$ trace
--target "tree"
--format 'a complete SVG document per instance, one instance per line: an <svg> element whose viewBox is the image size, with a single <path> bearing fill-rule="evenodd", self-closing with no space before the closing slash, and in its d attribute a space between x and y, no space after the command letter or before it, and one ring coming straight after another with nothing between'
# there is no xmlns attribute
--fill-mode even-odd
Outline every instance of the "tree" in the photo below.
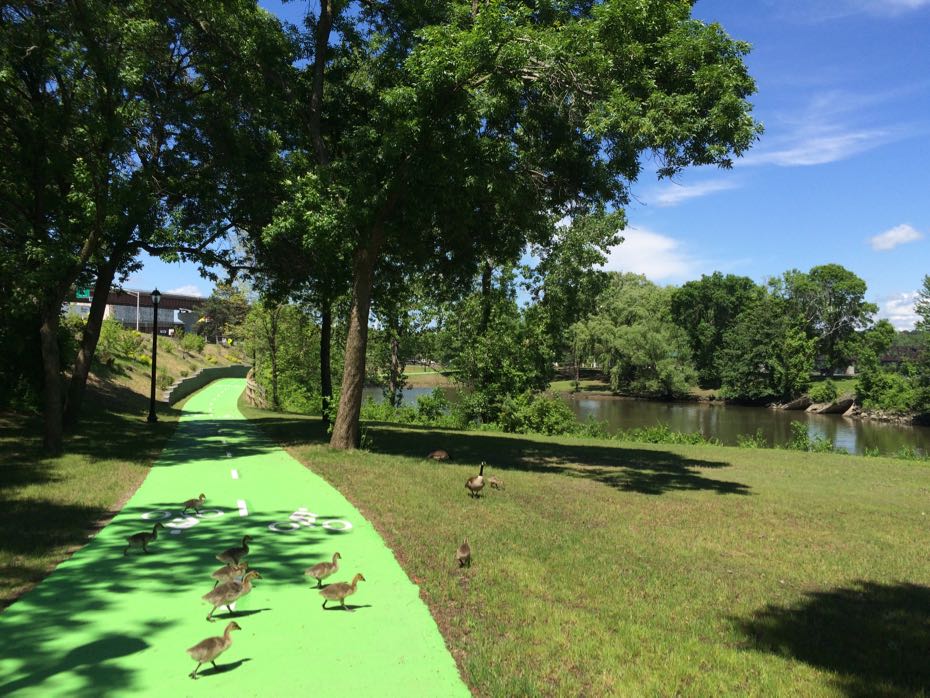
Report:
<svg viewBox="0 0 930 698"><path fill-rule="evenodd" d="M235 328L243 324L249 311L248 300L242 290L229 283L219 283L204 303L201 311L202 315L198 333L210 339L215 343L219 343L221 338L236 334Z"/></svg>
<svg viewBox="0 0 930 698"><path fill-rule="evenodd" d="M747 400L776 399L789 400L799 396L808 388L816 350L816 340L807 336L806 328L782 297L766 294L745 309L724 336L722 349L718 355L718 369L721 377L723 394L728 397Z"/></svg>
<svg viewBox="0 0 930 698"><path fill-rule="evenodd" d="M706 388L719 388L721 380L717 359L725 334L746 307L759 299L762 291L750 278L714 272L711 276L703 275L699 281L689 281L672 293L671 313L675 323L687 333L699 384Z"/></svg>
<svg viewBox="0 0 930 698"><path fill-rule="evenodd" d="M918 390L915 402L915 408L925 415L930 413L930 275L925 275L915 303L915 311L919 317L915 329L922 334L922 350L919 356L917 368Z"/></svg>
<svg viewBox="0 0 930 698"><path fill-rule="evenodd" d="M720 26L691 21L689 0L642 5L619 0L595 4L546 4L535 9L518 2L461 3L450 0L426 3L401 0L390 3L322 3L320 13L309 15L307 44L313 47L306 71L312 79L310 110L318 159L316 169L326 195L342 206L351 235L352 285L341 400L330 444L349 449L358 444L358 424L373 287L379 268L398 265L429 277L446 276L468 279L489 260L505 265L531 240L545 241L552 234L551 221L570 213L596 213L610 203L619 210L627 201L629 184L639 176L642 153L654 152L666 177L691 164L728 165L751 145L759 132L746 99L755 89L742 60L749 47L729 39Z"/></svg>
<svg viewBox="0 0 930 698"><path fill-rule="evenodd" d="M856 332L869 326L878 306L864 300L867 287L865 281L837 263L813 267L807 274L794 270L788 271L774 284L775 292L787 300L791 308L803 321L810 336L817 339L817 353L823 358L826 370L831 372L835 369L844 368L849 359L850 341Z"/></svg>
<svg viewBox="0 0 930 698"><path fill-rule="evenodd" d="M666 398L686 395L694 384L696 376L691 360L686 333L672 322L670 309L672 290L660 288L640 275L625 273L610 273L608 286L598 299L596 312L586 320L573 327L574 335L585 344L592 355L609 375L612 389L639 395Z"/></svg>
<svg viewBox="0 0 930 698"><path fill-rule="evenodd" d="M4 212L0 235L18 273L18 301L34 309L40 329L44 379L45 441L50 451L61 448L62 420L61 360L55 344L61 306L75 282L95 280L95 297L76 360L68 401L69 419L76 419L100 330L106 297L115 276L130 270L140 250L171 257L183 256L210 264L225 261L224 235L234 228L248 226L268 197L258 196L256 171L277 151L265 147L273 140L254 116L262 112L259 94L271 94L289 48L277 22L249 2L202 2L195 7L142 0L120 3L85 0L71 3L11 2L0 8L0 105L0 137L8 154L0 168L0 195Z"/></svg>

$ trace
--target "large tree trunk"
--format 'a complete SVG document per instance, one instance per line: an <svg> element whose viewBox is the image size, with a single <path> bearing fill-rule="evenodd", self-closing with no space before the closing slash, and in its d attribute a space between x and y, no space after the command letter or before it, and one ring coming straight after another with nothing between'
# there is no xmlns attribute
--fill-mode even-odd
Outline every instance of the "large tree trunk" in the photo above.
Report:
<svg viewBox="0 0 930 698"><path fill-rule="evenodd" d="M62 401L60 366L60 357L58 341L58 330L60 318L60 305L50 304L43 307L42 322L40 329L41 351L42 356L44 385L43 395L44 401L44 419L45 425L44 442L45 450L52 454L57 454L61 452L63 444Z"/></svg>
<svg viewBox="0 0 930 698"><path fill-rule="evenodd" d="M330 302L325 302L321 310L320 362L321 394L321 400L322 406L321 415L324 428L328 428L331 422L332 383L331 374L332 313Z"/></svg>
<svg viewBox="0 0 930 698"><path fill-rule="evenodd" d="M356 252L354 266L353 298L347 331L344 372L341 388L340 402L329 446L339 449L353 449L358 447L360 440L359 419L364 385L369 315L376 257L380 249L383 233L381 225L377 225L369 245Z"/></svg>
<svg viewBox="0 0 930 698"><path fill-rule="evenodd" d="M115 274L115 265L112 260L99 268L89 315L83 333L70 383L64 415L64 423L70 427L75 425L79 420L88 377L102 327L109 293Z"/></svg>

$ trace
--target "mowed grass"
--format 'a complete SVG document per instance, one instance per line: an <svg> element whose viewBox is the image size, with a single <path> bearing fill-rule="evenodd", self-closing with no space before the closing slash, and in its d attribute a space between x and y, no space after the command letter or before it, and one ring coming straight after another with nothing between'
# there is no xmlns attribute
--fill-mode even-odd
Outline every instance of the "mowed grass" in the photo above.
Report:
<svg viewBox="0 0 930 698"><path fill-rule="evenodd" d="M376 525L426 599L469 686L478 695L692 696L735 695L829 696L921 695L930 692L930 563L926 551L930 487L930 468L888 459L701 446L648 446L598 441L407 429L371 423L364 428L370 451L330 451L315 419L244 408L267 432L343 492ZM463 485L482 459L507 487L471 500ZM454 551L465 535L473 546L474 566L459 572L453 564ZM433 448L446 448L456 460L448 464L422 458Z"/></svg>

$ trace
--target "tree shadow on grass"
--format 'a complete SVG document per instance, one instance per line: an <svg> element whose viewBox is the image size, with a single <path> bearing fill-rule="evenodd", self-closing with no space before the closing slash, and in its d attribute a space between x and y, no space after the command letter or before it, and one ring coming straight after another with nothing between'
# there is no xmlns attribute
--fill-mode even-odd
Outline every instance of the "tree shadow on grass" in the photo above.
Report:
<svg viewBox="0 0 930 698"><path fill-rule="evenodd" d="M737 628L748 637L748 648L794 659L837 674L836 687L852 698L865 698L873 696L907 696L930 693L930 663L926 660L930 647L930 588L910 583L886 584L859 580L849 586L806 594L802 601L791 607L768 606L757 611L749 619L735 619Z"/></svg>
<svg viewBox="0 0 930 698"><path fill-rule="evenodd" d="M585 443L556 443L549 440L469 431L441 430L415 426L367 422L363 424L372 452L423 459L429 451L439 448L449 451L455 464L477 464L485 460L491 472L511 470L562 474L594 480L619 490L657 496L672 491L711 491L720 494L749 495L751 488L739 482L708 477L701 470L728 468L727 462L689 458L667 450L639 448L628 445L605 445ZM318 420L299 416L249 412L258 418L254 421L272 440L286 447L309 443L325 444L329 439Z"/></svg>

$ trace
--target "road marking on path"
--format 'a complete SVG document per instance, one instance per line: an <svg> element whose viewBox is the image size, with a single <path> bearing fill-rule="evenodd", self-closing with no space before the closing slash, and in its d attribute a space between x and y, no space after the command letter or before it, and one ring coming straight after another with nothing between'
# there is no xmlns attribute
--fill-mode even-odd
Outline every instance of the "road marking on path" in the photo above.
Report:
<svg viewBox="0 0 930 698"><path fill-rule="evenodd" d="M236 501L238 506L240 516L248 516L248 510L246 506L246 502L240 499Z"/></svg>
<svg viewBox="0 0 930 698"><path fill-rule="evenodd" d="M237 469L232 469L231 471L231 475L232 479L237 480L239 479L239 474Z"/></svg>

